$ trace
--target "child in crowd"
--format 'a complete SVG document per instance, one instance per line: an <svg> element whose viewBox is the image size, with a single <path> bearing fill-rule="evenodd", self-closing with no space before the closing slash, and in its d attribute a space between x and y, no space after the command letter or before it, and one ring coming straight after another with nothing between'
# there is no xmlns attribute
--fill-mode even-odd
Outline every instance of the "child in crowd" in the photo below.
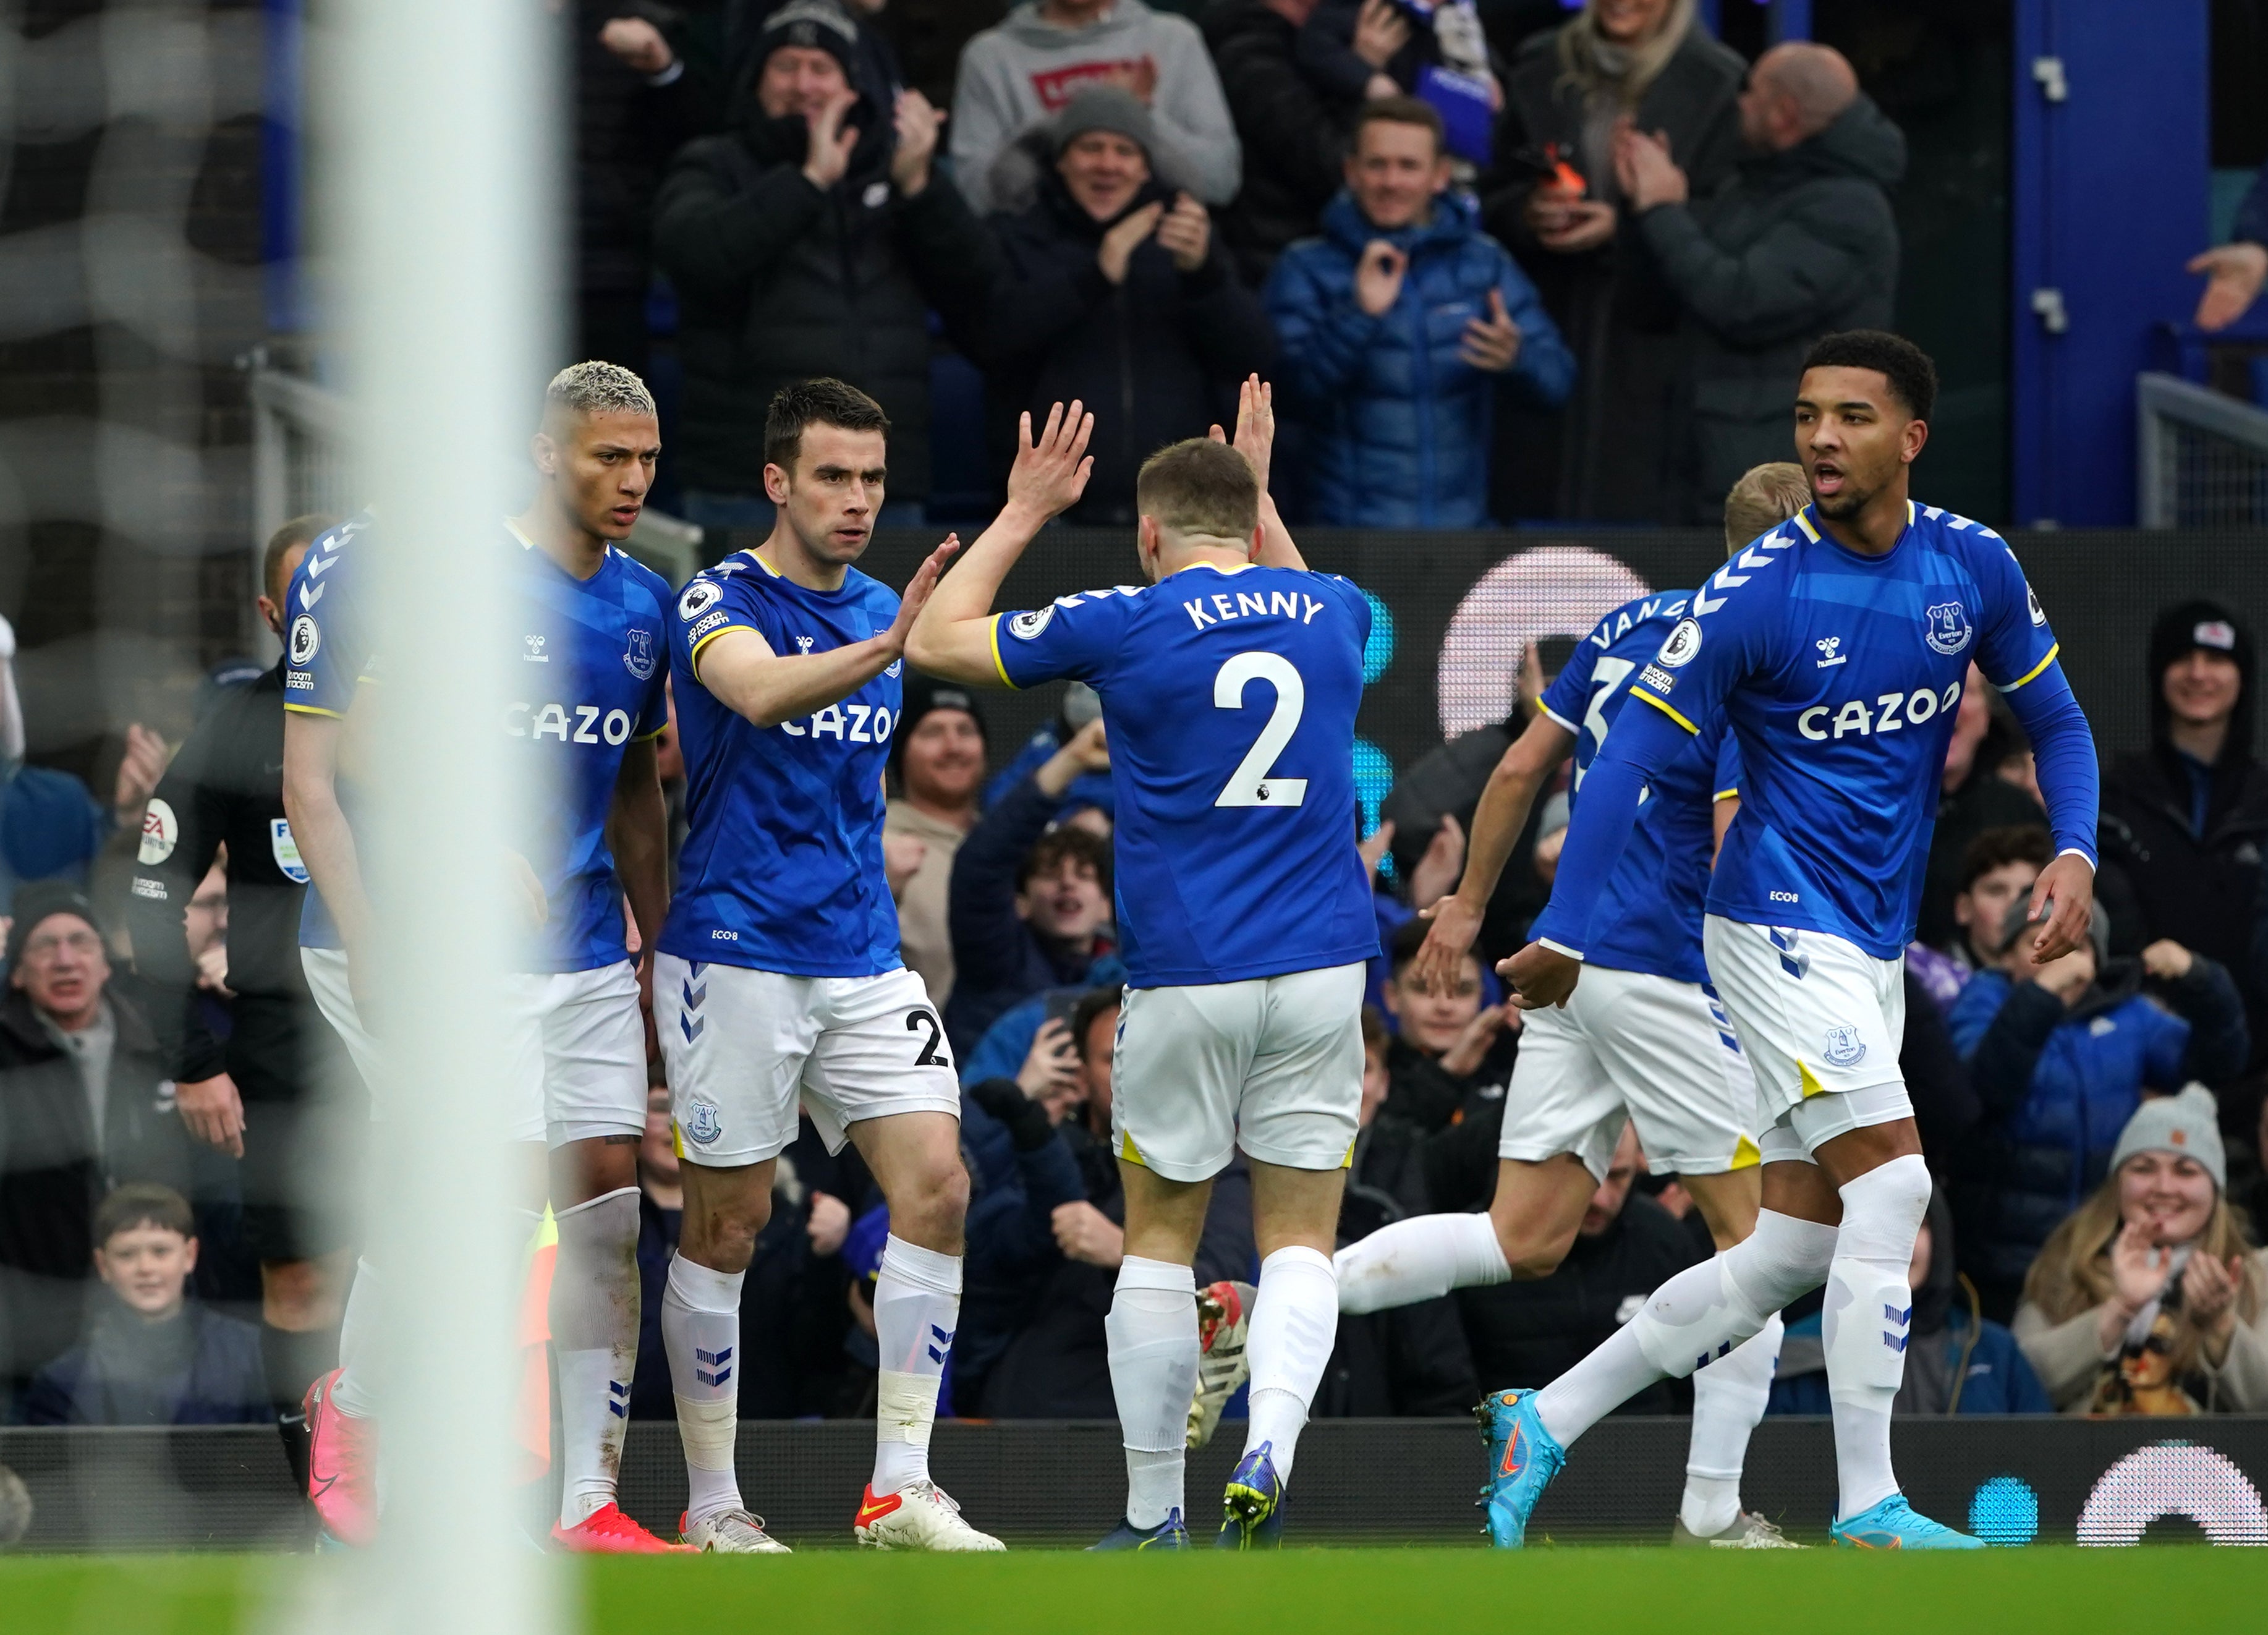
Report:
<svg viewBox="0 0 2268 1635"><path fill-rule="evenodd" d="M256 1327L209 1310L187 1296L199 1252L190 1206L178 1193L162 1185L136 1182L116 1188L99 1206L95 1218L94 1269L111 1297L95 1301L82 1342L39 1372L26 1396L24 1418L32 1425L165 1425L269 1423L273 1417Z"/></svg>

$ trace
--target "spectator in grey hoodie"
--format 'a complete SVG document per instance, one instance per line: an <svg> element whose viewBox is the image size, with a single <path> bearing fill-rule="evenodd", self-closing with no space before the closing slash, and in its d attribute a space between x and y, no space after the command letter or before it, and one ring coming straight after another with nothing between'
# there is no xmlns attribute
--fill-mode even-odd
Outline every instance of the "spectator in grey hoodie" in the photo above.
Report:
<svg viewBox="0 0 2268 1635"><path fill-rule="evenodd" d="M1003 157L1018 166L1017 140L1061 111L1077 91L1096 84L1116 84L1148 107L1160 144L1158 167L1188 179L1190 191L1204 203L1224 206L1237 194L1241 174L1241 148L1219 78L1197 26L1182 16L1152 10L1141 0L1024 0L999 24L973 38L962 53L948 133L956 183L977 211L1022 206L1019 195L1033 178L994 175Z"/></svg>

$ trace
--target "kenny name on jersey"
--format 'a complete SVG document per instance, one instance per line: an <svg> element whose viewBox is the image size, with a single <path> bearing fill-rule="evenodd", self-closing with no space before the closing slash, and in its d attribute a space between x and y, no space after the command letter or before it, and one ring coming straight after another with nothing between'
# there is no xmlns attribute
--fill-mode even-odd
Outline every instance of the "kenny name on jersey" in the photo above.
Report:
<svg viewBox="0 0 2268 1635"><path fill-rule="evenodd" d="M1224 983L1361 961L1377 954L1376 924L1357 845L1359 813L1350 754L1372 613L1360 590L1339 576L1254 564L1227 571L1200 562L1148 586L1120 586L1063 597L1044 608L993 617L992 652L1002 681L1018 689L1063 677L1089 681L1103 700L1118 821L1115 836L1116 915L1130 985L1138 988Z"/></svg>

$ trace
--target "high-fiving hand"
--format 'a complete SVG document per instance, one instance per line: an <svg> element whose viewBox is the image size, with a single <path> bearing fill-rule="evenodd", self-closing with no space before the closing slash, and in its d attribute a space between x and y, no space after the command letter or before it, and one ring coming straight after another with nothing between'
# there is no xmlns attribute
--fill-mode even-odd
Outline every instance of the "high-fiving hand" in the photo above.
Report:
<svg viewBox="0 0 2268 1635"><path fill-rule="evenodd" d="M1233 438L1230 438L1218 423L1210 427L1209 435L1212 441L1231 443L1252 468L1261 493L1267 494L1275 423L1272 402L1272 387L1254 372L1241 384L1238 412Z"/></svg>
<svg viewBox="0 0 2268 1635"><path fill-rule="evenodd" d="M1083 411L1083 402L1074 399L1067 411L1060 401L1052 407L1041 434L1035 439L1031 413L1026 412L1020 418L1017 453L1006 482L1010 504L1043 521L1057 515L1079 501L1092 473L1093 460L1086 452L1094 430L1094 416Z"/></svg>

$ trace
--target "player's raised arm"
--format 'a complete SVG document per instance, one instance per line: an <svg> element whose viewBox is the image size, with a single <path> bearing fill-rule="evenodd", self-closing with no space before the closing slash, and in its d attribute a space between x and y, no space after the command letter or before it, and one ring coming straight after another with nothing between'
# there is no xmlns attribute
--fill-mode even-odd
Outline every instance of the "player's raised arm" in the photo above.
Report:
<svg viewBox="0 0 2268 1635"><path fill-rule="evenodd" d="M1304 571L1307 566L1273 501L1269 486L1274 426L1271 383L1263 382L1256 372L1241 383L1235 434L1232 440L1217 423L1209 431L1213 441L1229 441L1252 467L1259 489L1259 517L1263 538L1256 561L1262 565Z"/></svg>
<svg viewBox="0 0 2268 1635"><path fill-rule="evenodd" d="M761 632L743 625L727 629L702 644L694 659L695 678L724 704L758 726L771 727L843 701L907 653L909 635L938 586L946 563L961 547L956 535L950 535L924 562L904 591L895 619L887 630L864 641L821 652L784 656L776 653Z"/></svg>
<svg viewBox="0 0 2268 1635"><path fill-rule="evenodd" d="M917 667L932 674L970 685L1005 686L993 656L990 630L993 603L1004 579L1041 527L1079 499L1092 471L1092 459L1086 454L1094 420L1076 400L1068 408L1056 404L1036 440L1028 412L1020 416L1018 453L1007 482L1007 504L967 551L960 568L940 584L914 622L906 654Z"/></svg>
<svg viewBox="0 0 2268 1635"><path fill-rule="evenodd" d="M1538 711L1492 770L1473 815L1464 871L1454 893L1419 912L1433 923L1414 963L1413 978L1423 991L1452 992L1517 839L1524 829L1538 789L1575 747L1575 734L1548 715Z"/></svg>

